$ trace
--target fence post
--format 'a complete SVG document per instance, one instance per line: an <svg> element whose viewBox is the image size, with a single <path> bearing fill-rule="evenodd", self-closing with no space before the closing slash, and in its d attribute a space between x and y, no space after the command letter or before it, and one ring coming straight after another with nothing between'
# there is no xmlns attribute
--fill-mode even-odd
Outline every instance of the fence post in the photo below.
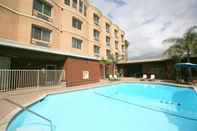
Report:
<svg viewBox="0 0 197 131"><path fill-rule="evenodd" d="M37 88L39 88L39 78L40 74L39 76L39 70L37 70Z"/></svg>

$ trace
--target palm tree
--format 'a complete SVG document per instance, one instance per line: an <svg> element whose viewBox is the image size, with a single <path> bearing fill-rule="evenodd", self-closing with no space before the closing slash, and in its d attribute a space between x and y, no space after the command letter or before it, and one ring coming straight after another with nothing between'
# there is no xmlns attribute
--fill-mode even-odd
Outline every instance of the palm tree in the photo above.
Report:
<svg viewBox="0 0 197 131"><path fill-rule="evenodd" d="M115 74L115 66L119 61L123 60L122 56L116 56L111 53L108 57L107 59L102 58L102 60L100 60L100 63L103 67L104 73L103 71L104 76L104 80L106 75L105 69L105 65L109 65L112 64L113 70L113 74ZM129 41L125 40L125 46L126 52L130 43L129 42ZM127 52L126 53L127 55Z"/></svg>
<svg viewBox="0 0 197 131"><path fill-rule="evenodd" d="M114 75L115 73L115 68L119 61L123 60L122 56L119 55L117 56L111 53L108 58L107 60L111 65L112 63L113 73Z"/></svg>
<svg viewBox="0 0 197 131"><path fill-rule="evenodd" d="M197 55L197 26L192 26L194 27L189 28L183 35L182 37L174 38L169 38L163 41L163 43L173 43L173 45L164 53L166 54L170 57L179 62L181 61L181 59L186 57L188 63L190 63L190 59L191 55ZM190 81L192 76L191 69L188 69L189 81Z"/></svg>
<svg viewBox="0 0 197 131"><path fill-rule="evenodd" d="M190 59L191 55L196 55L197 53L197 26L194 26L190 28L186 31L182 37L173 38L169 38L163 41L163 43L173 43L172 47L171 45L170 48L164 53L166 54L172 58L173 58L179 61L183 58L185 57L187 58L187 62L190 62Z"/></svg>
<svg viewBox="0 0 197 131"><path fill-rule="evenodd" d="M127 49L128 48L130 44L128 40L125 40L125 48Z"/></svg>
<svg viewBox="0 0 197 131"><path fill-rule="evenodd" d="M105 80L106 74L106 70L105 72L106 68L105 70L105 65L111 64L111 61L107 60L103 58L102 59L100 62L100 63L103 67L103 75Z"/></svg>

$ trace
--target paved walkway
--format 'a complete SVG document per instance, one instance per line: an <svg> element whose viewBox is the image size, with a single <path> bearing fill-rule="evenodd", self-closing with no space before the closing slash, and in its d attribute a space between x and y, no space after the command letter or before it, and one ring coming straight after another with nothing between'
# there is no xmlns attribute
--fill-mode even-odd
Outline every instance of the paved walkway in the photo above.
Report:
<svg viewBox="0 0 197 131"><path fill-rule="evenodd" d="M127 82L139 82L139 79L131 78L125 78L120 81L112 82L113 81L103 80L97 83L79 86L71 87L54 87L38 89L26 89L9 92L4 93L0 93L0 131L5 131L7 125L13 116L21 109L16 106L11 104L4 100L6 98L11 100L24 106L30 105L32 103L44 97L49 94L56 93L66 92L76 90L83 89L92 88L96 86L100 86L114 83ZM156 83L161 82L159 81L155 81Z"/></svg>

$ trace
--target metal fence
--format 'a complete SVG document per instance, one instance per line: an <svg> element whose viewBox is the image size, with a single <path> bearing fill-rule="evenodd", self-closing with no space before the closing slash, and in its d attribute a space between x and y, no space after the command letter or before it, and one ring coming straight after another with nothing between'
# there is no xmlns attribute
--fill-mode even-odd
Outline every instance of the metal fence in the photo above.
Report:
<svg viewBox="0 0 197 131"><path fill-rule="evenodd" d="M64 70L0 70L0 92L3 92L15 90L19 88L37 88L41 87L50 86L60 85L64 83L65 81L65 74Z"/></svg>

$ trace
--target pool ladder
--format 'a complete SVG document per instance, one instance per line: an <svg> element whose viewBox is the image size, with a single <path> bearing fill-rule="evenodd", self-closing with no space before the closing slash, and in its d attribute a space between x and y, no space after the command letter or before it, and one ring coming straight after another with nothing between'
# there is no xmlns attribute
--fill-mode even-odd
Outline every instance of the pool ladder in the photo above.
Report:
<svg viewBox="0 0 197 131"><path fill-rule="evenodd" d="M52 121L45 117L29 109L28 108L21 105L9 99L5 98L3 100L7 101L7 102L12 104L16 106L21 108L23 111L27 111L32 114L48 122L50 126L50 131L53 131L53 126Z"/></svg>

